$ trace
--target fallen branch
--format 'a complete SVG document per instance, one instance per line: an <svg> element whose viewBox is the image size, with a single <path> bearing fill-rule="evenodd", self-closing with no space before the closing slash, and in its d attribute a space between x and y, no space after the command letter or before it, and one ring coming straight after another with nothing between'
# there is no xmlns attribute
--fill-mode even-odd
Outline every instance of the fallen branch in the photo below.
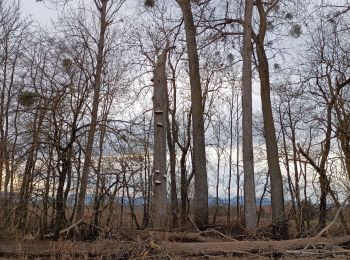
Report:
<svg viewBox="0 0 350 260"><path fill-rule="evenodd" d="M207 234L209 233L213 233L218 235L230 241L239 241L222 233L214 229L209 229L205 231L201 231L200 234L201 235Z"/></svg>
<svg viewBox="0 0 350 260"><path fill-rule="evenodd" d="M61 235L68 232L72 229L75 228L82 223L84 218L83 218L78 221L74 223L68 227L59 231L60 236ZM43 236L45 238L49 238L54 236L54 233L50 233Z"/></svg>
<svg viewBox="0 0 350 260"><path fill-rule="evenodd" d="M204 231L200 231L200 230L197 226L192 220L189 216L188 218L189 222L190 222L199 234L200 235L204 235L210 233L214 233L230 241L239 241L222 233L214 229L208 229Z"/></svg>
<svg viewBox="0 0 350 260"><path fill-rule="evenodd" d="M96 212L97 211L95 211L88 215L82 218L76 222L72 224L66 228L63 229L59 231L60 236L61 235L69 232L70 230L75 229L79 232L78 227L80 224L84 224L85 223L84 220L89 218L95 214L96 213L102 211L102 209L101 209ZM50 233L43 236L45 238L50 238L54 236L54 233ZM104 231L103 229L92 224L87 224L89 225L99 229L103 231Z"/></svg>
<svg viewBox="0 0 350 260"><path fill-rule="evenodd" d="M325 232L329 230L331 226L333 226L336 222L338 218L338 217L340 214L347 201L350 199L350 195L348 195L348 196L343 202L338 209L334 218L330 224L329 224L319 232L316 236L317 237L318 237L322 236Z"/></svg>

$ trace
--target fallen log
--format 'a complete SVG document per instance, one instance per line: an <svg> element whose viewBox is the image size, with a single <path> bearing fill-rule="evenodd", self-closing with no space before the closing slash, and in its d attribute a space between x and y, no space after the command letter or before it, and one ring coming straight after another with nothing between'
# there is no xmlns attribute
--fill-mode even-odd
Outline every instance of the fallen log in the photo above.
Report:
<svg viewBox="0 0 350 260"><path fill-rule="evenodd" d="M13 257L17 256L40 257L47 257L54 256L62 252L68 253L72 255L79 254L87 254L89 251L88 243L82 242L78 244L70 241L41 241L37 240L25 241L14 241L0 240L0 257Z"/></svg>
<svg viewBox="0 0 350 260"><path fill-rule="evenodd" d="M75 258L95 258L107 256L117 259L125 259L124 256L133 256L138 257L145 254L162 254L162 256L172 255L177 257L184 258L199 256L230 256L253 257L263 259L275 254L300 256L311 255L314 249L316 254L325 256L331 253L336 255L336 252L350 256L350 251L340 247L345 244L350 245L350 236L342 236L340 237L314 237L299 239L280 241L241 241L219 242L195 242L191 243L179 242L170 242L166 241L155 244L154 240L148 241L141 241L138 243L130 241L105 240L92 242L72 241L41 241L35 240L25 241L12 241L0 240L0 257L19 257L23 256L31 258L48 258L52 257L57 258L63 258L67 256ZM176 234L181 237L185 234Z"/></svg>
<svg viewBox="0 0 350 260"><path fill-rule="evenodd" d="M95 242L69 241L55 241L29 240L31 241L23 240L0 240L0 257L11 258L17 258L24 257L25 259L30 258L41 258L45 259L49 258L60 259L73 259L77 258L81 259L92 258L96 258L106 256L111 257L111 259L122 259L122 257L125 253L129 253L142 247L134 243L120 241L106 240Z"/></svg>
<svg viewBox="0 0 350 260"><path fill-rule="evenodd" d="M279 251L281 252L289 250L300 250L309 245L318 246L318 245L331 246L339 246L346 243L350 243L350 236L342 236L340 237L314 237L280 241L245 241L223 242L181 243L163 242L161 245L166 251L174 255L191 257L195 256L212 255L224 255L233 254L239 252L247 252L259 255L264 252Z"/></svg>

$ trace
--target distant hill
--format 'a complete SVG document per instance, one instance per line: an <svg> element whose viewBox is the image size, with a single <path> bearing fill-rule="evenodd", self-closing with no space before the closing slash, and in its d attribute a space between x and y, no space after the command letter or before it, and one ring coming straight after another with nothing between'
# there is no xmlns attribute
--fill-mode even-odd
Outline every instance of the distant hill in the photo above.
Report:
<svg viewBox="0 0 350 260"><path fill-rule="evenodd" d="M85 198L85 203L86 205L90 205L94 203L94 195L92 194L87 194ZM138 197L133 200L133 204L136 206L144 205L144 203L145 199L142 197ZM70 207L74 204L74 194L69 194L67 202ZM216 205L216 198L212 197L211 196L208 200L208 201L209 206L213 206ZM227 205L228 203L228 199L226 198L221 198L220 196L219 200L219 204L222 205ZM271 205L271 200L266 198L265 197L262 201L262 205L264 206L268 205ZM234 206L237 204L237 197L235 196L231 198L231 205ZM117 197L115 200L116 203L121 203L122 201L122 197ZM125 196L123 200L124 204L128 204L129 202L128 198L126 197ZM244 200L244 196L239 198L240 204L243 204ZM260 205L260 198L259 198L257 199L256 200L256 205ZM170 197L169 200L170 202Z"/></svg>
<svg viewBox="0 0 350 260"><path fill-rule="evenodd" d="M212 197L208 199L208 204L211 206L216 205L216 198ZM228 199L226 198L219 198L219 204L222 205L228 205ZM271 205L271 200L267 198L264 198L262 201L262 206ZM235 196L231 198L231 205L235 206L237 203L237 197ZM243 204L244 202L244 197L240 197L239 200L240 204ZM260 198L257 198L256 201L256 205L260 205Z"/></svg>

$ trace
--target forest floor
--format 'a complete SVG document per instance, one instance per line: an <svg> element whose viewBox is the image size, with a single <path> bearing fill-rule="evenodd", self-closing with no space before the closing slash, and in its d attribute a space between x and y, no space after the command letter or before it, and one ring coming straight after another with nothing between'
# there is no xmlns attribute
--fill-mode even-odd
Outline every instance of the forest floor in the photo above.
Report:
<svg viewBox="0 0 350 260"><path fill-rule="evenodd" d="M53 241L29 239L11 240L0 240L0 259L224 259L332 259L350 259L350 236L324 237L314 237L281 241L266 240L244 241L235 241L227 237L223 237L218 234L213 235L184 232L168 232L148 231L140 233L132 238L128 234L124 234L124 239L106 239L89 242L77 241Z"/></svg>

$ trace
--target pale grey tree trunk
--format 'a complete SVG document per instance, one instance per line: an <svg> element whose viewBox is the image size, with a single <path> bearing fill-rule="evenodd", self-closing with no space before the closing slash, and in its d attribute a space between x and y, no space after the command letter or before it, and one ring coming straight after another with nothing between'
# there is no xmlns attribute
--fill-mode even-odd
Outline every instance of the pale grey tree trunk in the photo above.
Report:
<svg viewBox="0 0 350 260"><path fill-rule="evenodd" d="M190 0L177 0L178 3L182 11L184 22L188 55L189 73L191 89L191 104L193 128L193 152L192 165L194 173L195 182L194 183L194 221L199 228L206 227L208 224L208 187L206 163L205 142L205 136L204 129L202 95L199 66L199 61L197 49L196 30L193 19Z"/></svg>
<svg viewBox="0 0 350 260"><path fill-rule="evenodd" d="M252 137L252 64L251 66L252 58L252 42L251 44L252 26L251 24L253 7L253 0L246 0L245 5L245 10L243 28L244 26L243 39L243 54L242 89L242 106L243 120L242 124L243 138L243 158L244 180L244 216L245 226L247 230L255 230L257 221L256 214L255 183L254 174L253 144Z"/></svg>
<svg viewBox="0 0 350 260"><path fill-rule="evenodd" d="M168 217L167 212L167 201L166 184L167 180L166 171L166 166L167 162L166 155L166 130L167 102L167 86L166 64L168 48L167 45L160 56L159 56L154 69L154 93L153 98L154 120L154 147L153 170L153 193L152 216L152 222L154 227L161 228L167 227L167 221Z"/></svg>

